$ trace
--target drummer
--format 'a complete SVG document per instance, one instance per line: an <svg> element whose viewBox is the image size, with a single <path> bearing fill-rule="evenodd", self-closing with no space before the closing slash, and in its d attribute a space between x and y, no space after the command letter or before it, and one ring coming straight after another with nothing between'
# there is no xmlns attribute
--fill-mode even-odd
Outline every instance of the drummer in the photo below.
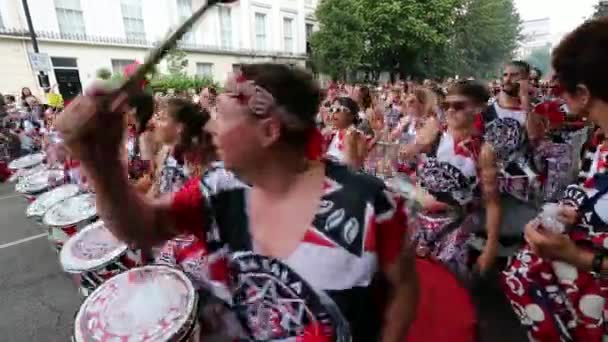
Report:
<svg viewBox="0 0 608 342"><path fill-rule="evenodd" d="M608 223L606 202L608 198L608 181L606 173L595 175L594 181L587 184L592 190L571 185L567 190L557 219L566 224L566 235L552 230L559 225L543 227L534 219L525 228L525 237L528 245L519 252L502 276L506 293L522 324L535 341L582 341L596 342L603 341L608 333L605 313L608 284L604 276L608 271L607 229ZM565 90L564 97L569 108L576 114L585 116L600 127L603 132L608 132L608 90L605 81L608 77L608 17L587 22L565 37L552 53L552 63L559 81Z"/></svg>
<svg viewBox="0 0 608 342"><path fill-rule="evenodd" d="M186 232L205 237L219 247L225 247L231 252L251 252L273 257L289 266L281 277L274 277L263 265L248 269L252 272L269 272L269 279L297 289L297 284L289 284L289 279L303 278L318 290L325 290L334 300L348 321L354 341L372 341L382 332L383 341L403 341L414 315L417 299L417 280L412 253L404 245L406 229L401 199L386 192L382 183L331 161L311 161L305 157L305 140L314 130L314 119L319 103L319 92L312 78L304 71L277 64L242 65L242 74L230 76L225 86L226 92L218 97L218 119L208 125L225 166L207 172L198 183L191 184L173 195L154 202L141 197L129 185L118 156L121 131L120 120L115 120L127 96L121 94L113 103L113 113L100 113L94 96L78 97L60 117L58 125L70 147L90 170L97 189L98 209L115 234L125 240L152 245ZM293 327L302 328L304 323L285 316L283 310L273 311L271 321L257 321L257 314L265 314L267 307L253 307L243 298L236 298L236 307L251 331L283 338L295 335ZM375 314L370 283L378 271L383 271L392 286L392 300L387 308L384 322ZM90 131L84 131L82 123L97 114L98 126ZM281 300L281 293L266 293L265 299L276 304ZM251 296L263 295L250 284L233 284L249 287ZM89 139L79 139L86 132Z"/></svg>
<svg viewBox="0 0 608 342"><path fill-rule="evenodd" d="M471 238L471 229L479 223L478 211L482 202L486 211L485 222L481 223L487 231L488 240L481 255L477 260L477 269L483 273L490 269L497 253L500 218L500 208L498 200L495 157L493 148L475 135L474 122L475 116L487 103L490 94L483 85L470 81L455 83L448 91L445 103L447 129L443 132L437 119L430 119L419 129L415 141L405 147L401 156L406 160L413 158L417 160L417 170L416 181L424 189L423 208L415 219L416 224L413 236L419 256L431 256L441 261L462 278L467 278L469 274L468 266L469 262L468 244Z"/></svg>
<svg viewBox="0 0 608 342"><path fill-rule="evenodd" d="M325 136L327 147L326 155L355 169L361 169L367 153L366 140L362 132L356 128L360 120L358 114L359 108L356 102L352 99L348 97L339 97L335 99L330 108L333 130Z"/></svg>

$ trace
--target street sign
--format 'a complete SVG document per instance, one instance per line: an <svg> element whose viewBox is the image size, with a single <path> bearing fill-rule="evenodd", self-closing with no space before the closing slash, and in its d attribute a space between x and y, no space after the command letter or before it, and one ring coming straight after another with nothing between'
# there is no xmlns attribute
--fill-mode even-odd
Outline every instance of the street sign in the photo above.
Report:
<svg viewBox="0 0 608 342"><path fill-rule="evenodd" d="M30 52L29 55L30 62L33 70L37 72L42 71L47 72L51 72L52 70L51 61L49 55L45 53L36 53Z"/></svg>

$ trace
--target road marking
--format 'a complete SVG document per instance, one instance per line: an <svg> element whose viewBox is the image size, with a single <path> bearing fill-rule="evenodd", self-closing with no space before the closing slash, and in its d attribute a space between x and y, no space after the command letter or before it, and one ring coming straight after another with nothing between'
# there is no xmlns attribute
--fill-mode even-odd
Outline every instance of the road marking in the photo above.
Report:
<svg viewBox="0 0 608 342"><path fill-rule="evenodd" d="M13 246L17 245L47 236L47 233L43 233L41 234L40 234L25 238L11 242L0 245L0 249L2 249Z"/></svg>
<svg viewBox="0 0 608 342"><path fill-rule="evenodd" d="M0 197L0 200L9 199L19 197L22 195L15 194L15 195L6 196L2 197Z"/></svg>

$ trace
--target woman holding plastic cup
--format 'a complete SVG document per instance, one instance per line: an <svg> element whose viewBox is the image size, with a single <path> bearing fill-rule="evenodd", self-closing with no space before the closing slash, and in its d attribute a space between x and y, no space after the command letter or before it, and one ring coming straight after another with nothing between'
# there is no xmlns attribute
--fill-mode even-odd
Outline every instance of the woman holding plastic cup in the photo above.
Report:
<svg viewBox="0 0 608 342"><path fill-rule="evenodd" d="M517 254L503 275L506 294L524 327L528 329L530 337L536 341L580 341L599 342L608 332L605 325L606 290L608 283L603 277L608 271L608 176L597 174L587 188L574 185L568 187L559 207L547 207L540 216L525 226L525 238L528 244ZM564 90L564 98L569 108L575 113L586 117L608 133L608 87L605 81L608 77L608 17L587 22L568 35L553 52L553 66L560 83ZM561 223L566 231L561 232Z"/></svg>

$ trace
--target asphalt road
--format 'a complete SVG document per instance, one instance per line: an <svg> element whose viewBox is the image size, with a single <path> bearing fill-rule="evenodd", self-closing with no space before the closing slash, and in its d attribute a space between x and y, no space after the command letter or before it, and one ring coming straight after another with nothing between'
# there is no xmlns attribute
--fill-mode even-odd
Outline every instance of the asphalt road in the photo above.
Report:
<svg viewBox="0 0 608 342"><path fill-rule="evenodd" d="M25 217L26 200L14 193L12 184L0 184L0 342L66 342L70 339L74 316L79 306L81 299L74 284L61 270L56 253L52 250L46 237L40 237L27 241L21 240L42 234L43 230ZM475 299L478 309L480 338L482 342L525 342L526 338L494 279L490 278L475 288Z"/></svg>
<svg viewBox="0 0 608 342"><path fill-rule="evenodd" d="M69 341L75 313L79 306L80 299L74 284L60 269L57 253L53 252L47 239L43 237L19 243L19 240L39 235L44 232L40 227L25 218L26 201L13 193L13 184L0 184L0 342L64 342ZM7 245L14 242L19 244Z"/></svg>

